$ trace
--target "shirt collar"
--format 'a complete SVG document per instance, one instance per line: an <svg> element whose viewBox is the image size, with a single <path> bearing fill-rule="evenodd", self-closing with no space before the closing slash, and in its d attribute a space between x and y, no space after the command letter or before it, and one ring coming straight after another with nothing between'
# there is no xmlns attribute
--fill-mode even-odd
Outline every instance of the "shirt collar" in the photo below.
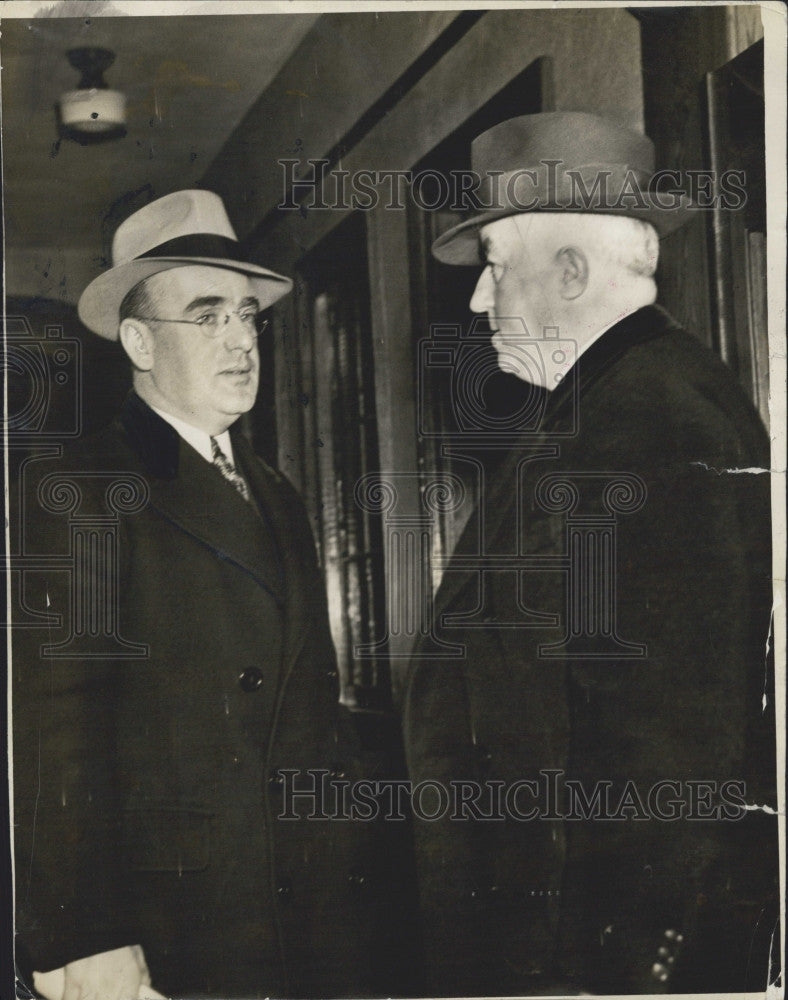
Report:
<svg viewBox="0 0 788 1000"><path fill-rule="evenodd" d="M548 406L553 416L567 406L576 405L578 396L586 392L592 384L614 365L625 353L639 344L680 329L674 319L659 305L655 304L641 308L621 319L605 330L584 348L583 356L577 360L566 377L549 396Z"/></svg>
<svg viewBox="0 0 788 1000"><path fill-rule="evenodd" d="M207 462L212 463L213 459L211 436L206 432L148 403L149 407L174 428L181 438L203 457ZM235 465L229 429L221 433L213 436L220 448L231 464Z"/></svg>
<svg viewBox="0 0 788 1000"><path fill-rule="evenodd" d="M598 330L581 344L578 344L576 354L575 362L597 342L609 330L621 323L628 315L632 315L639 310L632 310L631 312L619 317ZM548 393L553 393L558 386L554 385L550 387L544 387Z"/></svg>
<svg viewBox="0 0 788 1000"><path fill-rule="evenodd" d="M594 343L600 339L602 335L623 320L627 316L621 316L600 329L586 341L583 345L578 348L578 358L589 349ZM625 315L632 315L630 313ZM637 310L632 310L633 312Z"/></svg>

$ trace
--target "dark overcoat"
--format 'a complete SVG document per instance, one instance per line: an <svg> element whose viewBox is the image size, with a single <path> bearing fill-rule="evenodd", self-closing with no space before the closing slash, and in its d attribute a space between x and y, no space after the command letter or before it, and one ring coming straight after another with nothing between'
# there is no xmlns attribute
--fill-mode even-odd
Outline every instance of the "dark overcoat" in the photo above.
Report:
<svg viewBox="0 0 788 1000"><path fill-rule="evenodd" d="M309 768L351 777L357 770L356 750L338 698L337 673L322 579L304 506L286 480L255 457L244 438L233 433L233 449L259 512L133 393L113 426L54 460L30 460L22 470L12 531L21 533L17 602L22 619L35 627L14 630L13 701L16 850L16 929L21 963L42 972L84 956L135 943L143 945L155 987L169 995L315 996L367 994L373 930L367 826L305 818L323 805L305 795L285 810L286 780L302 790L314 786Z"/></svg>
<svg viewBox="0 0 788 1000"><path fill-rule="evenodd" d="M529 994L584 990L603 993L763 989L767 977L776 906L776 819L766 811L745 809L743 803L775 809L773 687L768 656L771 602L769 442L761 422L728 368L656 305L627 316L591 346L546 404L539 427L517 443L485 491L483 502L466 527L436 596L435 617L444 640L465 646L463 659L445 659L417 647L406 692L404 736L412 781L475 782L490 794L459 807L455 790L448 813L434 797L414 823L428 974L435 994ZM594 608L613 572L613 607ZM593 548L612 536L614 540L597 561ZM483 550L489 569L482 574L473 560ZM469 621L451 626L445 617L464 613ZM513 571L518 555L535 560ZM630 646L611 651L610 636Z"/></svg>

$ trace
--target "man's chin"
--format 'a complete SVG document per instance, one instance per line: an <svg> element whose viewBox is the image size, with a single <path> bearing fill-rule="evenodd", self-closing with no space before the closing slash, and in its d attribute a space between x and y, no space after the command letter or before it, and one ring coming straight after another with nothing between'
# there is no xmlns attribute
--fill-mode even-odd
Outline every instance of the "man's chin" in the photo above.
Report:
<svg viewBox="0 0 788 1000"><path fill-rule="evenodd" d="M521 369L505 368L501 365L501 371L513 375L530 386L540 388L545 388L544 381L541 376L537 376L531 372L524 371Z"/></svg>
<svg viewBox="0 0 788 1000"><path fill-rule="evenodd" d="M256 394L239 396L235 393L232 397L227 397L222 401L221 412L235 419L250 411L254 406L256 399Z"/></svg>
<svg viewBox="0 0 788 1000"><path fill-rule="evenodd" d="M503 373L513 375L523 381L532 385L544 387L545 376L543 372L535 370L534 363L526 364L522 357L518 357L517 353L504 349L498 351L498 366Z"/></svg>

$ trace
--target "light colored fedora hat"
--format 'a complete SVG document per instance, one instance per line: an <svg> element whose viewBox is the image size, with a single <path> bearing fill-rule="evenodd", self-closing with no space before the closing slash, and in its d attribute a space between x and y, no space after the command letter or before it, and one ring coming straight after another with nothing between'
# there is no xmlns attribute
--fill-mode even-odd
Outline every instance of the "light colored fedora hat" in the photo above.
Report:
<svg viewBox="0 0 788 1000"><path fill-rule="evenodd" d="M479 244L479 228L495 220L529 211L600 213L635 217L650 222L661 237L683 225L695 209L686 193L654 188L655 158L653 142L646 136L601 116L583 112L550 112L507 119L478 136L471 144L471 166L482 179L477 194L480 209L436 239L431 248L436 259L449 264L476 264L483 262Z"/></svg>
<svg viewBox="0 0 788 1000"><path fill-rule="evenodd" d="M240 247L221 198L213 192L195 189L175 192L153 201L133 214L118 227L113 239L111 268L92 281L83 292L78 303L78 315L87 328L108 339L118 339L119 306L127 293L141 281L159 272L186 265L208 265L237 271L249 276L263 310L292 290L292 280L242 259Z"/></svg>

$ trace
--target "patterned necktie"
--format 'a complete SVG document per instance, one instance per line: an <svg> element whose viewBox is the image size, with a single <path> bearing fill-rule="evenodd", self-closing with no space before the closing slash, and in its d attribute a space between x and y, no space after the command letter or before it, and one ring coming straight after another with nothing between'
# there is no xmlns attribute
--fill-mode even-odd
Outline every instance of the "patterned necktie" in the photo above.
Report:
<svg viewBox="0 0 788 1000"><path fill-rule="evenodd" d="M213 463L220 471L223 475L246 501L251 502L251 495L247 484L244 478L238 472L234 466L223 452L215 438L211 437Z"/></svg>

